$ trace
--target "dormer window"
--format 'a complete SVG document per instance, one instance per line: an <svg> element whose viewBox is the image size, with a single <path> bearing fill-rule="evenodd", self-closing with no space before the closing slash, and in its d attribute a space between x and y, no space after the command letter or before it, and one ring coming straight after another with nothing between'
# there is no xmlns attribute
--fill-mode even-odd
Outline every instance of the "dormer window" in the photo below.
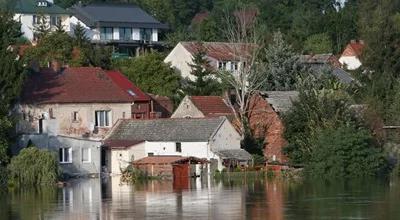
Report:
<svg viewBox="0 0 400 220"><path fill-rule="evenodd" d="M48 6L48 2L44 0L41 0L37 1L37 6L40 7L47 7Z"/></svg>

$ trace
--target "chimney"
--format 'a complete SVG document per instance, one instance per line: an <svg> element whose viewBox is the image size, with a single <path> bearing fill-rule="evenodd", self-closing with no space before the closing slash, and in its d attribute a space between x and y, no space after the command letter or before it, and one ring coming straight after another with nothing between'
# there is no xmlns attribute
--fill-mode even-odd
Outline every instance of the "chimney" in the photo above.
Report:
<svg viewBox="0 0 400 220"><path fill-rule="evenodd" d="M50 67L54 72L59 73L61 70L61 64L60 62L56 60L52 60L50 64Z"/></svg>

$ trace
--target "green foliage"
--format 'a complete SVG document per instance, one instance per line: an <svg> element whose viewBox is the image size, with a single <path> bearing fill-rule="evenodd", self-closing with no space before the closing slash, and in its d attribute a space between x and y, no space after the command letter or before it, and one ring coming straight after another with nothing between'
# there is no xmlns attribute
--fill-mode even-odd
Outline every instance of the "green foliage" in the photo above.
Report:
<svg viewBox="0 0 400 220"><path fill-rule="evenodd" d="M48 26L49 22L46 17L47 16L41 15L40 14L37 18L37 22L34 26L33 30L34 34L39 42L41 40L50 33L51 29L49 25Z"/></svg>
<svg viewBox="0 0 400 220"><path fill-rule="evenodd" d="M163 62L164 57L159 53L150 53L133 59L117 60L114 64L115 68L119 68L128 78L144 91L150 93L167 96L171 97L176 94L180 86L180 77L170 65Z"/></svg>
<svg viewBox="0 0 400 220"><path fill-rule="evenodd" d="M307 53L312 54L321 54L332 53L332 42L328 34L326 33L323 33L319 34L315 34L308 37L304 44L304 49Z"/></svg>
<svg viewBox="0 0 400 220"><path fill-rule="evenodd" d="M32 186L45 185L50 185L55 184L58 178L59 173L59 169L57 160L55 154L46 150L40 150L35 147L30 147L24 149L16 156L11 159L11 162L8 167L10 174L10 180L13 184L20 185Z"/></svg>
<svg viewBox="0 0 400 220"><path fill-rule="evenodd" d="M264 144L264 138L257 138L252 135L250 131L247 131L244 136L243 140L241 141L241 145L243 149L244 149L251 154L263 156Z"/></svg>
<svg viewBox="0 0 400 220"><path fill-rule="evenodd" d="M376 146L372 137L368 131L364 129L358 129L353 126L342 126L335 128L326 128L318 131L315 136L314 149L311 155L310 163L307 165L306 169L311 175L319 178L322 177L337 177L341 178L354 177L362 177L376 175L386 164L383 156L382 149Z"/></svg>
<svg viewBox="0 0 400 220"><path fill-rule="evenodd" d="M79 23L75 26L74 31L73 37L74 43L74 45L80 48L83 48L89 44L90 44L89 39L86 35L86 32L83 26Z"/></svg>
<svg viewBox="0 0 400 220"><path fill-rule="evenodd" d="M84 56L91 66L100 67L104 69L111 69L112 65L112 58L111 60L112 53L112 48L107 46L93 45L89 45L89 46L82 48L83 52L83 56Z"/></svg>
<svg viewBox="0 0 400 220"><path fill-rule="evenodd" d="M273 38L273 42L266 48L265 53L265 57L266 65L265 69L266 73L267 81L262 88L264 91L279 90L294 90L296 82L302 70L300 66L299 59L299 55L295 53L291 46L284 41L283 36L280 32L275 32Z"/></svg>
<svg viewBox="0 0 400 220"><path fill-rule="evenodd" d="M201 51L192 57L193 64L188 64L191 68L191 72L190 74L194 76L195 80L186 79L183 85L183 91L188 95L202 96L217 95L221 95L223 88L222 84L218 82L217 76L214 72L209 64L209 62L205 56L205 52Z"/></svg>

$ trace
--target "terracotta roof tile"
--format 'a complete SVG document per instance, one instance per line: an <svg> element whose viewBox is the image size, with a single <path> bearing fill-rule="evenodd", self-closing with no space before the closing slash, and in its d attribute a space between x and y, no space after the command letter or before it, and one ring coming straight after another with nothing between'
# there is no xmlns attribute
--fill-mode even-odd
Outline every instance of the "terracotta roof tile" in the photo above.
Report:
<svg viewBox="0 0 400 220"><path fill-rule="evenodd" d="M180 42L192 55L204 50L208 57L211 57L218 60L223 61L228 61L239 60L251 56L251 51L255 46L251 44L238 43L216 42Z"/></svg>
<svg viewBox="0 0 400 220"><path fill-rule="evenodd" d="M75 68L66 68L59 72L55 72L51 69L43 69L38 73L34 73L28 78L23 91L21 99L22 103L48 104L51 103L129 103L135 100L135 98L131 96L112 80L108 73L100 68L88 67L79 67Z"/></svg>
<svg viewBox="0 0 400 220"><path fill-rule="evenodd" d="M108 71L107 73L108 75L114 82L115 83L128 94L136 101L150 101L150 97L133 84L127 77L120 72L118 71Z"/></svg>
<svg viewBox="0 0 400 220"><path fill-rule="evenodd" d="M361 55L365 45L362 42L358 41L356 42L352 42L348 44L342 54L342 56L354 56L359 57Z"/></svg>
<svg viewBox="0 0 400 220"><path fill-rule="evenodd" d="M221 96L190 96L189 98L198 109L207 117L219 116L226 115L231 115L233 114L232 110L224 101Z"/></svg>

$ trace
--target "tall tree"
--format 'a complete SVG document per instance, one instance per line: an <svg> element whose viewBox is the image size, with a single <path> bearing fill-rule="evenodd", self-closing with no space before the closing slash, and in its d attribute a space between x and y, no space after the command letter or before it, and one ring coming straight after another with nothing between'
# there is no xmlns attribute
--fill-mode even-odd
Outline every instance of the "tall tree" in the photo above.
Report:
<svg viewBox="0 0 400 220"><path fill-rule="evenodd" d="M12 14L0 12L0 165L2 165L8 161L7 153L8 145L8 129L10 129L12 125L12 121L9 115L9 111L13 102L17 97L19 95L23 79L21 62L18 58L17 53L18 48L12 47L21 35L20 28L20 24L13 20Z"/></svg>
<svg viewBox="0 0 400 220"><path fill-rule="evenodd" d="M222 84L218 80L215 73L212 71L212 67L209 64L209 62L206 57L206 53L204 51L200 51L194 55L192 60L194 64L190 64L191 70L190 74L194 76L195 80L186 79L183 88L184 92L189 95L205 96L214 95L222 95Z"/></svg>

